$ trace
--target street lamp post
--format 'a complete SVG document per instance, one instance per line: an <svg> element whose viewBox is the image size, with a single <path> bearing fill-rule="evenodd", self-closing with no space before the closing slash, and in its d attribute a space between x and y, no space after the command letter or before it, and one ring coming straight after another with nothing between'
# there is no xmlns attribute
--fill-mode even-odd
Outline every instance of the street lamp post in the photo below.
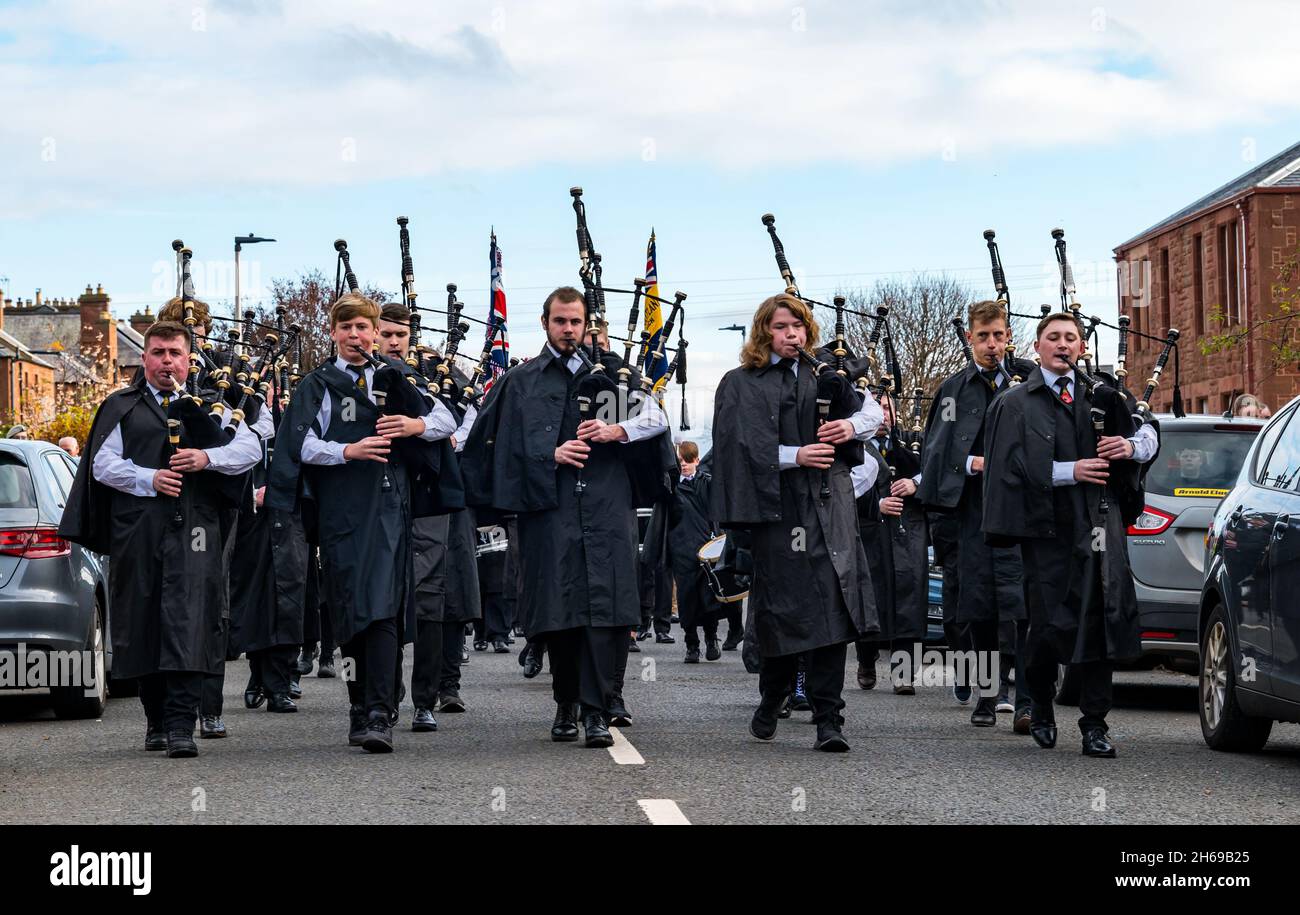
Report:
<svg viewBox="0 0 1300 915"><path fill-rule="evenodd" d="M277 239L259 237L250 233L246 236L236 236L234 240L235 262L236 273L235 278L235 298L234 317L238 320L240 316L240 253L244 244L252 244L266 242L275 242Z"/></svg>

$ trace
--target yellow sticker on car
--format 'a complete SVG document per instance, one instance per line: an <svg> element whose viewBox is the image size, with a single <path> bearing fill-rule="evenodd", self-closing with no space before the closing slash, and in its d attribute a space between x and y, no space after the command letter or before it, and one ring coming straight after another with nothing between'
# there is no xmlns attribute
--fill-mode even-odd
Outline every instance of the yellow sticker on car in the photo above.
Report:
<svg viewBox="0 0 1300 915"><path fill-rule="evenodd" d="M1173 495L1177 497L1195 497L1222 498L1228 494L1229 489L1203 488L1174 488Z"/></svg>

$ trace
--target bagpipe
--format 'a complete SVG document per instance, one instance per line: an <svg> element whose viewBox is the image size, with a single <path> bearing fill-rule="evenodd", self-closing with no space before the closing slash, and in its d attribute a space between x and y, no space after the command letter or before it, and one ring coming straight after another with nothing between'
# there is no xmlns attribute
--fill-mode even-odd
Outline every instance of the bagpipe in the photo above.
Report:
<svg viewBox="0 0 1300 915"><path fill-rule="evenodd" d="M423 417L433 405L419 389L416 377L412 374L404 373L401 369L377 355L377 341L369 352L359 347L353 349L374 371L374 379L372 389L376 405L383 415L397 415L415 418ZM346 240L340 238L334 241L334 248L337 254L335 293L335 303L346 293L361 295L359 283L352 268Z"/></svg>
<svg viewBox="0 0 1300 915"><path fill-rule="evenodd" d="M833 309L835 313L835 336L831 344L816 355L805 346L799 350L798 359L813 373L816 383L816 418L818 427L828 422L848 419L861 409L867 392L872 386L869 376L879 367L874 348L886 333L888 309L883 307L874 315L855 312L876 319L868 343L868 357L864 360L855 359L845 339L845 314L848 310L844 296L836 295L831 306L809 298L801 294L785 254L784 247L776 231L774 214L767 213L760 218L770 237L779 273L786 286L785 293L811 306L819 305ZM824 501L830 498L829 470L822 470L819 497ZM895 383L892 377L880 386L886 390Z"/></svg>

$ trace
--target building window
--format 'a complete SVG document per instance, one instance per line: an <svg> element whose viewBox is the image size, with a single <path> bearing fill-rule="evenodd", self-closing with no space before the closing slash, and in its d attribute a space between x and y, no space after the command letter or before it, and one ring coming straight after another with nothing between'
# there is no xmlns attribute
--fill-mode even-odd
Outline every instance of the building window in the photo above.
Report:
<svg viewBox="0 0 1300 915"><path fill-rule="evenodd" d="M1229 325L1241 322L1238 281L1239 266L1237 245L1238 241L1237 224L1232 222L1220 226L1218 230L1218 256L1217 261L1219 305Z"/></svg>
<svg viewBox="0 0 1300 915"><path fill-rule="evenodd" d="M1193 311L1195 336L1199 338L1205 334L1203 255L1203 238L1201 234L1196 234L1193 238L1192 252L1193 264L1192 290L1193 294Z"/></svg>

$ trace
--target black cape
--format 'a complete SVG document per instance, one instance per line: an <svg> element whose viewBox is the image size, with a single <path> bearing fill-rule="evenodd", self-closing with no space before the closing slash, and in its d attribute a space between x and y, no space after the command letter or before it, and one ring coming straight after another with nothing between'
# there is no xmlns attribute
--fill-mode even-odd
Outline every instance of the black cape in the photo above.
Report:
<svg viewBox="0 0 1300 915"><path fill-rule="evenodd" d="M585 489L576 495L577 468L557 465L553 454L558 444L575 437L579 413L573 396L588 370L572 375L544 346L539 356L512 369L496 381L482 406L461 456L469 503L517 515L521 612L524 630L530 639L542 633L580 627L636 627L640 619L637 579L638 529L635 507L665 498L676 484L677 464L668 435L662 433L635 443L594 444L582 474Z"/></svg>
<svg viewBox="0 0 1300 915"><path fill-rule="evenodd" d="M180 498L133 496L95 481L91 467L111 431L122 426L123 456L146 468L166 467L172 451L167 441L166 416L147 386L142 370L132 385L109 395L98 408L60 525L60 536L110 557L110 637L114 655L114 676L124 680L166 670L216 673L224 657L228 619L228 594L223 557L222 515L236 508L241 478L206 470L185 475ZM183 437L180 447L192 447Z"/></svg>
<svg viewBox="0 0 1300 915"><path fill-rule="evenodd" d="M1031 658L1046 641L1061 660L1075 663L1100 659L1129 660L1140 654L1141 646L1136 596L1129 563L1125 521L1121 505L1132 500L1122 492L1136 488L1141 471L1134 461L1112 461L1106 491L1110 510L1100 513L1101 486L1052 486L1052 461L1096 457L1095 437L1088 416L1089 402L1082 386L1077 384L1073 411L1068 411L1044 380L1041 371L1033 371L1026 382L998 398L990 414L983 528L987 539L996 543L1019 543L1024 551L1030 624L1028 650ZM1127 437L1132 434L1131 426L1116 433ZM1073 441L1060 439L1073 433Z"/></svg>
<svg viewBox="0 0 1300 915"><path fill-rule="evenodd" d="M782 375L790 372L770 364L757 369L739 367L725 374L715 393L711 495L711 516L721 527L749 529L755 573L748 604L763 657L783 656L879 633L879 623L871 578L859 534L850 468L839 450L828 476L832 496L824 502L820 497L822 472L800 467L785 471L779 470L778 446L814 443L816 379L801 367L787 396Z"/></svg>
<svg viewBox="0 0 1300 915"><path fill-rule="evenodd" d="M927 631L929 574L926 514L916 495L904 497L902 516L887 516L880 512L879 501L889 496L893 479L911 478L920 472L920 459L909 446L918 436L894 429L886 439L884 456L879 452L874 438L866 443L868 459L876 461L878 470L875 486L858 500L859 522L865 551L870 565L880 619L879 641L899 639L923 639Z"/></svg>

